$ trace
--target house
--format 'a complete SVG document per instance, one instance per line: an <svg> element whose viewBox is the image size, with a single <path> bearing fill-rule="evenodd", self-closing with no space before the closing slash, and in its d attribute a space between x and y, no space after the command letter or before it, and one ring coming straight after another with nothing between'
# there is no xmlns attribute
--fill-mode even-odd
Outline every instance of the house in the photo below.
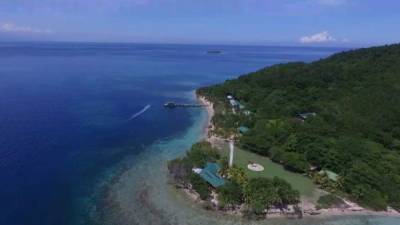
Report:
<svg viewBox="0 0 400 225"><path fill-rule="evenodd" d="M297 114L297 116L300 120L304 121L309 118L314 117L317 115L315 112L309 112L305 113L301 113Z"/></svg>
<svg viewBox="0 0 400 225"><path fill-rule="evenodd" d="M200 175L200 177L204 179L204 180L215 188L219 187L225 184L225 180L218 174L221 168L219 164L217 163L207 163L205 167L205 168L202 169L199 175Z"/></svg>
<svg viewBox="0 0 400 225"><path fill-rule="evenodd" d="M230 99L229 102L231 105L231 106L235 108L240 106L240 104L237 100L233 99Z"/></svg>
<svg viewBox="0 0 400 225"><path fill-rule="evenodd" d="M337 182L339 178L339 175L329 170L322 170L317 173L321 175L325 175L332 181Z"/></svg>
<svg viewBox="0 0 400 225"><path fill-rule="evenodd" d="M249 130L249 128L244 126L240 126L238 129L238 131L242 134L247 133Z"/></svg>

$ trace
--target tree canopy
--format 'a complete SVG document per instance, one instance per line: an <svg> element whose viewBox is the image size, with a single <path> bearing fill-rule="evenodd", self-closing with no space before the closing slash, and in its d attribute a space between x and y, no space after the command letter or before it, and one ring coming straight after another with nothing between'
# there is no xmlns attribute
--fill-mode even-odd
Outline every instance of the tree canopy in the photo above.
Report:
<svg viewBox="0 0 400 225"><path fill-rule="evenodd" d="M289 204L297 204L299 201L299 192L292 189L291 185L284 180L274 177L273 179L263 178L254 178L249 180L248 184L244 187L244 191L245 201L248 205L255 213L260 214L266 209L267 211L273 206L281 209L285 207Z"/></svg>
<svg viewBox="0 0 400 225"><path fill-rule="evenodd" d="M271 159L284 165L287 169L298 172L307 172L311 166L333 171L341 176L341 189L363 205L376 209L385 209L387 204L400 210L400 44L361 49L336 54L330 57L307 64L299 62L275 65L214 86L199 89L198 94L202 95L215 103L216 113L213 122L217 128L215 132L226 136L236 132L238 127L244 125L250 128L249 132L242 135L239 140L242 147L248 150L271 157ZM227 92L231 94L248 110L252 112L250 116L243 113L233 113L226 99ZM316 113L315 116L304 119L297 117L301 113ZM251 204L257 205L256 201Z"/></svg>
<svg viewBox="0 0 400 225"><path fill-rule="evenodd" d="M193 145L184 157L172 160L168 163L168 167L171 177L175 181L175 185L191 188L198 193L200 198L205 201L210 200L212 188L202 177L195 173L192 169L198 167L203 167L208 162L217 162L223 166L220 172L223 175L227 182L223 185L217 188L218 198L219 203L218 207L227 209L239 207L244 203L256 214L260 215L264 214L264 210L268 209L273 206L284 210L289 205L297 205L299 201L299 192L292 189L291 185L285 181L276 177L272 179L263 178L257 179L249 179L243 169L236 166L231 167L227 167L226 159L220 157L218 151L211 146L209 142L200 142Z"/></svg>

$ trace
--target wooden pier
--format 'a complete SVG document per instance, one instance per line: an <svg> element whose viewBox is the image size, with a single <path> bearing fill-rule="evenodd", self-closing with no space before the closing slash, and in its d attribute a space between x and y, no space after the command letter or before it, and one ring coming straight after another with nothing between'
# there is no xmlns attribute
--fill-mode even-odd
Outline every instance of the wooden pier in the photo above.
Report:
<svg viewBox="0 0 400 225"><path fill-rule="evenodd" d="M169 108L185 107L205 107L208 105L200 104L188 104L178 103L172 102L168 102L164 104L164 107Z"/></svg>

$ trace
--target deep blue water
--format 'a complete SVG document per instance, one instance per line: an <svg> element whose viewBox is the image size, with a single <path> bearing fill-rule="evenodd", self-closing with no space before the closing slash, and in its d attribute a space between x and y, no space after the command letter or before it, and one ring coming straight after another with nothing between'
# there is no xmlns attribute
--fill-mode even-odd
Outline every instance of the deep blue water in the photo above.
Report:
<svg viewBox="0 0 400 225"><path fill-rule="evenodd" d="M201 86L217 83L272 64L293 61L312 61L342 50L333 48L264 47L180 45L65 43L1 43L0 49L0 224L9 225L55 225L70 224L77 210L76 200L89 195L94 191L95 183L111 168L127 157L131 157L145 150L147 146L158 140L180 134L191 125L190 113L192 109L167 110L162 107L163 103L169 100L180 102L190 102L192 91ZM136 118L129 120L131 116L143 109L147 105L152 105L148 110ZM210 49L222 50L223 54L205 54Z"/></svg>

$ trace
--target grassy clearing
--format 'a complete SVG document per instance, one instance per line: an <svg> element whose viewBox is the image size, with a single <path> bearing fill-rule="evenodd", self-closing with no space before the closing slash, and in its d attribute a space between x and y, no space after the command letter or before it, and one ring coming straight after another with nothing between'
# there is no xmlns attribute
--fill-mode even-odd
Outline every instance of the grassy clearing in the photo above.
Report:
<svg viewBox="0 0 400 225"><path fill-rule="evenodd" d="M299 191L302 196L311 197L315 197L316 186L311 179L300 174L294 173L286 170L280 165L271 161L268 157L264 157L244 150L237 147L235 147L234 164L244 169L246 173L249 178L263 177L272 178L276 176L285 180L291 184L293 188ZM260 172L255 172L248 169L247 166L250 162L254 162L260 164L264 167L264 171ZM226 143L221 150L221 155L227 157L229 156L229 151L228 146Z"/></svg>

